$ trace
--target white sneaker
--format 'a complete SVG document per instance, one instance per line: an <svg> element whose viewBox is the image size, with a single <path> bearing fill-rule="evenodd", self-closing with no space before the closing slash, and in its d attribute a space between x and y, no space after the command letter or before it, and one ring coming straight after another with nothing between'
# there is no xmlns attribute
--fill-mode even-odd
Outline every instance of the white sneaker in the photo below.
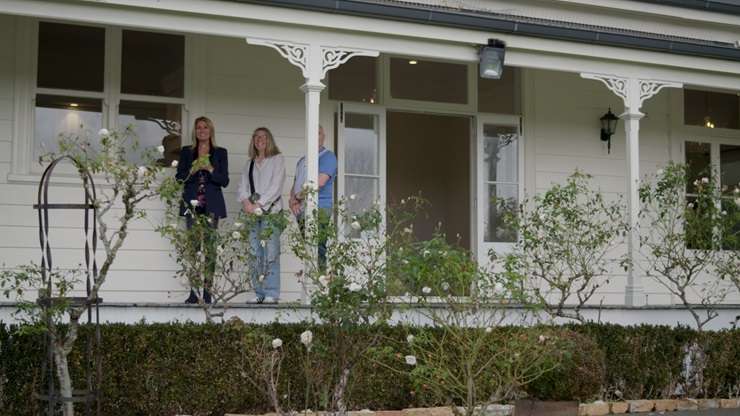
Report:
<svg viewBox="0 0 740 416"><path fill-rule="evenodd" d="M267 304L277 304L278 302L279 301L275 298L270 296L266 296L262 301L262 303Z"/></svg>
<svg viewBox="0 0 740 416"><path fill-rule="evenodd" d="M258 296L253 298L248 299L246 303L249 304L259 304L263 303L264 299L263 297Z"/></svg>

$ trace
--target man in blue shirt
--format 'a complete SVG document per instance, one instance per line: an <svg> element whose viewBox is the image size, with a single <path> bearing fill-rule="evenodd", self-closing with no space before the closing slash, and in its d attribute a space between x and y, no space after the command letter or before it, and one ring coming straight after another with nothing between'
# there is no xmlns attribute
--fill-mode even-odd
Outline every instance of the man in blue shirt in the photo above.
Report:
<svg viewBox="0 0 740 416"><path fill-rule="evenodd" d="M328 226L331 215L331 210L333 206L333 185L335 181L337 170L337 159L334 153L324 147L325 137L325 133L323 127L319 126L318 137L319 135L319 144L318 205L319 211L318 216L319 226L324 227ZM307 178L306 161L304 156L298 160L296 167L295 179L290 194L290 209L295 216L302 230L304 227L305 194L303 188ZM323 236L320 240L318 246L319 265L323 268L326 261L326 242L325 233L321 232Z"/></svg>

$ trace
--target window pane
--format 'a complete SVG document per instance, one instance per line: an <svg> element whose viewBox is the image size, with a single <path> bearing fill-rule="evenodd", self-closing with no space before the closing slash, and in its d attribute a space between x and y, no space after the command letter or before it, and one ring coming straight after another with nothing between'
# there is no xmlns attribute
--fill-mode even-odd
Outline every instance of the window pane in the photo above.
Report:
<svg viewBox="0 0 740 416"><path fill-rule="evenodd" d="M517 128L513 126L504 126L490 125L486 124L484 127L484 169L487 175L489 181L516 183L518 182L518 141Z"/></svg>
<svg viewBox="0 0 740 416"><path fill-rule="evenodd" d="M175 97L184 97L184 36L124 30L123 35L121 79L121 89L123 93Z"/></svg>
<svg viewBox="0 0 740 416"><path fill-rule="evenodd" d="M178 159L181 146L181 106L174 104L149 103L128 101L121 101L119 108L119 124L122 128L131 127L136 134L142 149L163 145L165 149L163 156L159 161L162 165L168 165L174 160Z"/></svg>
<svg viewBox="0 0 740 416"><path fill-rule="evenodd" d="M105 29L101 28L53 23L39 22L38 67L37 83L38 87L91 91L103 91L104 73Z"/></svg>
<svg viewBox="0 0 740 416"><path fill-rule="evenodd" d="M379 180L375 178L353 177L346 174L345 191L345 196L356 195L354 200L347 200L347 211L351 214L361 214L366 212L377 202L378 194L378 186ZM347 232L353 237L359 237L359 232L347 227Z"/></svg>
<svg viewBox="0 0 740 416"><path fill-rule="evenodd" d="M467 93L467 65L397 58L392 58L390 65L391 96L394 98L427 101L431 101L460 104L467 104L468 100Z"/></svg>
<svg viewBox="0 0 740 416"><path fill-rule="evenodd" d="M505 67L502 78L497 80L480 78L478 80L478 111L491 113L516 115L521 114L520 105L520 97L519 68Z"/></svg>
<svg viewBox="0 0 740 416"><path fill-rule="evenodd" d="M503 185L487 184L487 190L486 201L488 204L488 208L485 213L485 231L484 238L485 242L515 242L517 238L516 230L506 225L504 221L504 217L506 213L515 214L518 209L518 185Z"/></svg>
<svg viewBox="0 0 740 416"><path fill-rule="evenodd" d="M702 126L712 128L740 129L740 97L736 94L684 89L684 124L690 125Z"/></svg>
<svg viewBox="0 0 740 416"><path fill-rule="evenodd" d="M740 197L740 146L734 145L720 145L720 183L722 187L722 191L723 195Z"/></svg>
<svg viewBox="0 0 740 416"><path fill-rule="evenodd" d="M686 192L690 194L696 193L695 187L693 184L694 181L710 174L711 159L710 158L710 143L685 142L685 161L688 167L688 179Z"/></svg>
<svg viewBox="0 0 740 416"><path fill-rule="evenodd" d="M354 57L344 64L335 69L329 71L329 98L335 100L351 101L368 103L373 104L377 102L376 72L377 64L377 58L371 57Z"/></svg>
<svg viewBox="0 0 740 416"><path fill-rule="evenodd" d="M98 99L44 95L36 95L34 138L34 153L36 157L58 150L58 139L60 134L67 135L78 135L82 137L97 138L97 133L102 127L102 101ZM91 146L96 147L98 141L92 141Z"/></svg>
<svg viewBox="0 0 740 416"><path fill-rule="evenodd" d="M345 171L349 174L357 174L378 175L378 134L375 128L377 116L364 114L346 113L345 118L344 140L345 144Z"/></svg>

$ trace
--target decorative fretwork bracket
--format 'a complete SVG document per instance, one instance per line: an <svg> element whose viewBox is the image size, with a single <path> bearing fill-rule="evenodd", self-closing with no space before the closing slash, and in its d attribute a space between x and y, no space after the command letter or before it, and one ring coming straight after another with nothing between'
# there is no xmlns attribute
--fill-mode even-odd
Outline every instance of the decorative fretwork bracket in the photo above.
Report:
<svg viewBox="0 0 740 416"><path fill-rule="evenodd" d="M302 43L260 38L246 38L248 44L267 46L276 50L292 64L296 66L301 70L304 77L309 84L314 84L320 82L326 75L329 70L336 68L345 63L354 56L369 56L376 57L379 55L379 51L368 50L335 46L320 45L315 43Z"/></svg>
<svg viewBox="0 0 740 416"><path fill-rule="evenodd" d="M627 113L639 113L641 107L644 101L656 95L662 89L667 87L678 88L682 88L684 84L676 82L634 78L621 77L607 74L581 73L581 77L600 81L606 85L614 94L622 98Z"/></svg>

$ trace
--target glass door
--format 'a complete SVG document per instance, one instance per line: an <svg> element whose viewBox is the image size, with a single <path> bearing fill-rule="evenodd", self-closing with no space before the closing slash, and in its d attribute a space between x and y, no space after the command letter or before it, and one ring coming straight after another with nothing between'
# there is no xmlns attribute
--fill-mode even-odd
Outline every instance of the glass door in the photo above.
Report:
<svg viewBox="0 0 740 416"><path fill-rule="evenodd" d="M505 217L518 211L521 194L521 186L523 175L523 145L520 130L520 118L516 116L479 116L477 125L477 217L477 256L481 265L487 265L491 249L499 254L509 252L518 237L516 231L506 225Z"/></svg>
<svg viewBox="0 0 740 416"><path fill-rule="evenodd" d="M386 196L385 131L386 124L385 117L385 109L374 105L352 104L340 103L338 111L338 133L337 137L338 163L338 198L347 202L346 210L352 214L360 214L376 204L384 211Z"/></svg>

